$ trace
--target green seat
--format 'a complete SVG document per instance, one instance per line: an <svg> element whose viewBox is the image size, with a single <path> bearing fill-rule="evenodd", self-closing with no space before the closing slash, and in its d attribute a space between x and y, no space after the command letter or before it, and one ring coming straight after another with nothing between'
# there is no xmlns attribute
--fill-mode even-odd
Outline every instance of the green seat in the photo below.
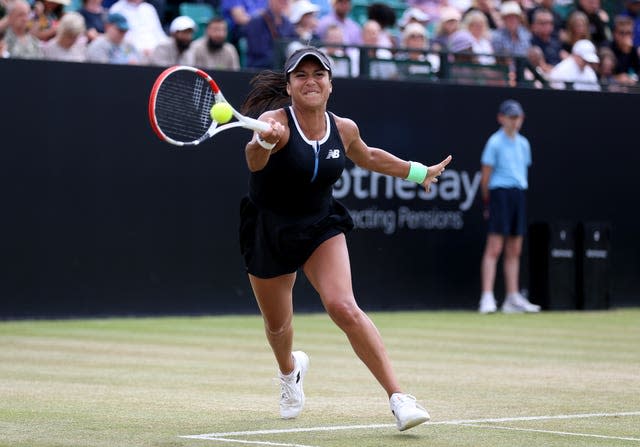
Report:
<svg viewBox="0 0 640 447"><path fill-rule="evenodd" d="M64 12L74 12L80 10L82 7L82 0L71 0L68 5L64 5Z"/></svg>
<svg viewBox="0 0 640 447"><path fill-rule="evenodd" d="M191 17L198 26L198 28L194 34L194 39L201 37L205 32L206 27L209 21L216 16L215 10L210 4L204 3L196 3L182 2L179 7L179 14L182 15Z"/></svg>

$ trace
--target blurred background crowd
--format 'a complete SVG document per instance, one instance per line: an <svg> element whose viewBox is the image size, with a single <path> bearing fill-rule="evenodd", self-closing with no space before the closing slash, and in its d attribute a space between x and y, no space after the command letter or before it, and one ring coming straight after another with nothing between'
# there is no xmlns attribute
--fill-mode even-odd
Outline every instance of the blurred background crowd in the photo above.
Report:
<svg viewBox="0 0 640 447"><path fill-rule="evenodd" d="M388 79L418 79L477 84L637 92L640 69L640 0L396 0L381 2L369 0L206 0L189 2L174 0L0 0L0 57L120 64L142 64L164 66L183 64L218 70L257 70L280 67L283 58L300 46L310 44L320 47L334 60L334 76Z"/></svg>

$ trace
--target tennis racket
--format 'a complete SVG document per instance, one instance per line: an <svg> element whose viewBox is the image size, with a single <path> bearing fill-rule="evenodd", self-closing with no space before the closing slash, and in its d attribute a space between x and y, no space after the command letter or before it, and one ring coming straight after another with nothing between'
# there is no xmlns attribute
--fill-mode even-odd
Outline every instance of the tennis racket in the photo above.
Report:
<svg viewBox="0 0 640 447"><path fill-rule="evenodd" d="M236 127L241 127L260 132L270 129L269 123L256 120L243 115L231 107L234 117L238 120L224 124L220 124L211 118L210 111L214 103L227 102L215 81L205 72L197 68L186 66L174 66L167 69L160 74L154 84L150 95L148 110L150 122L154 131L161 140L177 146L195 146L221 132Z"/></svg>

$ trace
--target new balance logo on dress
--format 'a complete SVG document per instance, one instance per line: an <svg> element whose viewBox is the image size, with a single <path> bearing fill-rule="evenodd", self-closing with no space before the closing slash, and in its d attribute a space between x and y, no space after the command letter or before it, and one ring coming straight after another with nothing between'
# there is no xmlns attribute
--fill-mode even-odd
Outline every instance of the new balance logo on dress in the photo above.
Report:
<svg viewBox="0 0 640 447"><path fill-rule="evenodd" d="M337 149L333 150L329 150L327 155L326 159L336 159L340 158L340 151Z"/></svg>

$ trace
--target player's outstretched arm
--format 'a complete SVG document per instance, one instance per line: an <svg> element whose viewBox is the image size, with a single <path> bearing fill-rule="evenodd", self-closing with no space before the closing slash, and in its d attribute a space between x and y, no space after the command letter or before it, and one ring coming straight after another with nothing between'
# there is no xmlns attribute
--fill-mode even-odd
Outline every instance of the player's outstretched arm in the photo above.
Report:
<svg viewBox="0 0 640 447"><path fill-rule="evenodd" d="M382 149L370 147L362 140L357 125L352 120L336 117L336 121L348 156L355 164L365 169L396 177L403 178L415 181L420 184L429 192L431 182L437 182L437 177L441 175L445 168L452 160L452 156L450 155L438 164L427 167L418 163L405 161ZM420 178L416 180L412 175L412 165L420 166L422 171L415 174ZM426 175L423 173L426 168Z"/></svg>
<svg viewBox="0 0 640 447"><path fill-rule="evenodd" d="M444 172L445 168L452 160L452 156L448 155L446 158L439 163L435 165L427 167L427 175L422 183L422 185L428 193L431 183L438 183L438 177Z"/></svg>

